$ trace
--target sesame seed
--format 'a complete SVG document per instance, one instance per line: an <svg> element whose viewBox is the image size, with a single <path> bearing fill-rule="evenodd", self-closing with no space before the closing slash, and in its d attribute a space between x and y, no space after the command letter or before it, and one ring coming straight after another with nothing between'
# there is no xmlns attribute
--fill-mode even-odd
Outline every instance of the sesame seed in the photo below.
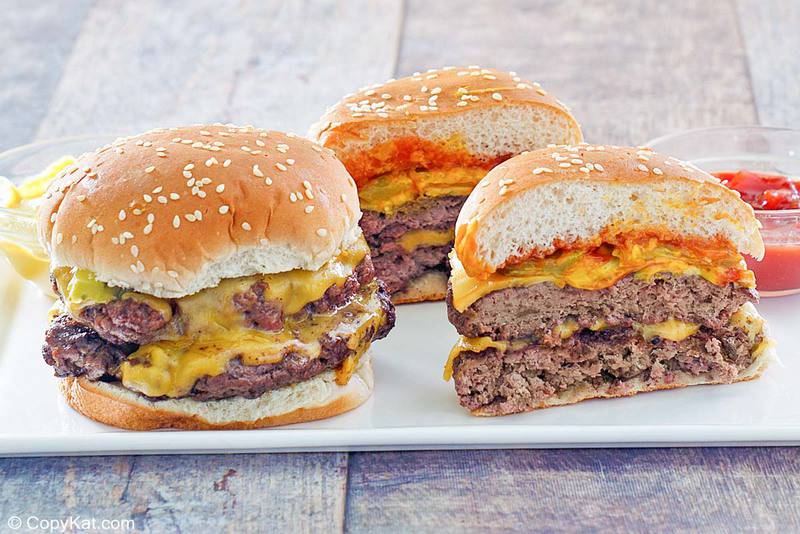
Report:
<svg viewBox="0 0 800 534"><path fill-rule="evenodd" d="M282 171L286 171L287 169L287 167L281 163L277 163L275 164L276 168L277 168Z"/></svg>
<svg viewBox="0 0 800 534"><path fill-rule="evenodd" d="M328 231L324 228L319 228L318 230L317 228L316 234L320 237L325 237L328 233Z"/></svg>
<svg viewBox="0 0 800 534"><path fill-rule="evenodd" d="M149 203L153 200L151 195L147 194L143 194L143 199L144 197L145 202Z"/></svg>
<svg viewBox="0 0 800 534"><path fill-rule="evenodd" d="M663 175L663 171L659 168L658 167L654 167L652 170L653 173L657 175Z"/></svg>
<svg viewBox="0 0 800 534"><path fill-rule="evenodd" d="M567 168L571 167L572 164L568 162L561 162L560 164L559 162L559 167L563 168Z"/></svg>
<svg viewBox="0 0 800 534"><path fill-rule="evenodd" d="M465 106L469 103L465 101L459 101L456 105L456 106L461 107Z"/></svg>
<svg viewBox="0 0 800 534"><path fill-rule="evenodd" d="M231 160L230 159L226 159L223 163L223 167L227 167L226 168L231 164Z"/></svg>
<svg viewBox="0 0 800 534"><path fill-rule="evenodd" d="M504 196L507 193L508 189L506 186L504 186L500 188L499 193L500 196Z"/></svg>
<svg viewBox="0 0 800 534"><path fill-rule="evenodd" d="M55 222L57 214L55 212L51 214L50 218L50 222L53 223Z"/></svg>
<svg viewBox="0 0 800 534"><path fill-rule="evenodd" d="M253 174L258 177L264 177L264 176L263 172L259 169L259 165L258 164L254 164L256 165L253 165L252 170Z"/></svg>
<svg viewBox="0 0 800 534"><path fill-rule="evenodd" d="M137 245L132 245L130 248L130 252L133 257L138 257L139 253L139 249Z"/></svg>
<svg viewBox="0 0 800 534"><path fill-rule="evenodd" d="M250 224L247 222L243 222L241 225L243 230L248 231L249 231L252 229Z"/></svg>
<svg viewBox="0 0 800 534"><path fill-rule="evenodd" d="M126 213L124 210L120 210L118 217L119 220L122 221L126 219Z"/></svg>
<svg viewBox="0 0 800 534"><path fill-rule="evenodd" d="M288 158L286 161L287 164L290 165L294 165L295 161L294 159Z"/></svg>
<svg viewBox="0 0 800 534"><path fill-rule="evenodd" d="M167 199L165 196L161 195L160 194L157 198L157 201L162 204L166 204L167 203Z"/></svg>
<svg viewBox="0 0 800 534"><path fill-rule="evenodd" d="M145 169L145 173L150 173L154 171L155 170L155 166L150 166Z"/></svg>
<svg viewBox="0 0 800 534"><path fill-rule="evenodd" d="M173 221L172 223L174 228L179 228L180 226L180 218L177 214L175 217L174 215Z"/></svg>
<svg viewBox="0 0 800 534"><path fill-rule="evenodd" d="M497 101L502 101L503 96L499 93L496 92L492 94L492 98Z"/></svg>
<svg viewBox="0 0 800 534"><path fill-rule="evenodd" d="M189 171L183 171L183 176L187 178L192 178L192 173Z"/></svg>
<svg viewBox="0 0 800 534"><path fill-rule="evenodd" d="M649 172L649 170L645 165L640 163L640 164L637 165L636 169L643 172Z"/></svg>
<svg viewBox="0 0 800 534"><path fill-rule="evenodd" d="M601 172L604 172L604 168L601 164L597 163L594 163L594 165L595 169Z"/></svg>
<svg viewBox="0 0 800 534"><path fill-rule="evenodd" d="M309 214L313 211L314 207L313 205L309 205L305 207L305 213Z"/></svg>
<svg viewBox="0 0 800 534"><path fill-rule="evenodd" d="M56 243L59 244L63 241L63 234L59 232L56 237Z"/></svg>
<svg viewBox="0 0 800 534"><path fill-rule="evenodd" d="M147 224L143 229L143 233L144 235L148 235L152 232L153 228L153 225L151 224Z"/></svg>
<svg viewBox="0 0 800 534"><path fill-rule="evenodd" d="M220 214L224 214L228 213L229 209L229 206L227 205L221 205L218 210Z"/></svg>
<svg viewBox="0 0 800 534"><path fill-rule="evenodd" d="M213 156L205 161L205 165L208 167L209 167L215 164L218 164L218 161Z"/></svg>

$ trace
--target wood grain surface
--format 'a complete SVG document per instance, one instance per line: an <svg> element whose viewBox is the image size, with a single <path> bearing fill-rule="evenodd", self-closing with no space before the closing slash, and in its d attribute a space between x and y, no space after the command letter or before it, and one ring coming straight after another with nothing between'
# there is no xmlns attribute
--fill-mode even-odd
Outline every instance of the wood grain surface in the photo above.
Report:
<svg viewBox="0 0 800 534"><path fill-rule="evenodd" d="M549 532L674 532L751 531L796 532L800 527L800 460L795 449L614 449L428 452L406 453L351 454L346 524L351 532L394 532L401 524L406 532L498 532L534 530Z"/></svg>
<svg viewBox="0 0 800 534"><path fill-rule="evenodd" d="M677 129L735 123L797 126L800 121L800 5L794 0L643 1L613 0L503 0L490 2L399 0L194 2L86 0L4 1L4 31L0 32L0 150L36 139L92 133L130 133L157 125L228 120L303 133L327 105L359 86L431 67L452 64L478 64L510 69L539 82L573 108L589 140L635 144ZM151 532L211 531L390 532L580 531L800 531L800 459L796 448L742 449L697 449L432 452L0 459L0 532L11 514L61 518L71 515L135 520L136 530Z"/></svg>
<svg viewBox="0 0 800 534"><path fill-rule="evenodd" d="M0 532L5 532L7 517L65 518L71 515L99 519L132 519L138 530L157 533L172 532L337 532L343 529L347 456L340 454L277 454L263 455L96 457L22 459L0 461Z"/></svg>

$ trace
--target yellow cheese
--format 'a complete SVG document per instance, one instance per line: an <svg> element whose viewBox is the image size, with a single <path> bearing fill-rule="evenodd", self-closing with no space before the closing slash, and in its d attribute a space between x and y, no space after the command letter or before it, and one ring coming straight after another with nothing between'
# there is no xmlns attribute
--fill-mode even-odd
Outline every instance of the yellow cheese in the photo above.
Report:
<svg viewBox="0 0 800 534"><path fill-rule="evenodd" d="M657 337L673 341L681 341L695 334L699 329L699 324L684 322L672 318L664 322L652 324L634 324L634 328L640 333L645 340L650 340Z"/></svg>
<svg viewBox="0 0 800 534"><path fill-rule="evenodd" d="M671 273L681 275L698 275L715 284L722 285L729 282L732 271L740 274L736 283L745 287L754 287L754 275L747 269L740 254L732 253L714 257L695 253L689 249L661 243L654 239L650 239L644 243L632 243L615 246L605 245L589 251L583 250L558 252L541 259L533 259L488 275L485 280L469 277L455 254L451 254L451 278L454 306L459 311L463 311L482 296L505 288L526 286L548 281L559 287L569 286L581 289L594 290L609 287L628 274L636 273L639 278L651 280L661 273Z"/></svg>
<svg viewBox="0 0 800 534"><path fill-rule="evenodd" d="M452 228L447 230L414 230L406 232L401 236L399 241L401 246L407 251L411 252L417 248L424 246L440 246L452 243L454 239L454 231Z"/></svg>
<svg viewBox="0 0 800 534"><path fill-rule="evenodd" d="M567 339L569 338L581 329L580 325L573 319L569 319L564 322L557 325L554 329L554 333L561 339Z"/></svg>
<svg viewBox="0 0 800 534"><path fill-rule="evenodd" d="M408 171L390 173L374 178L359 189L359 196L362 210L376 211L389 214L395 211L403 205L421 197L458 196L468 196L477 183L487 174L487 169L472 167L457 167L443 170Z"/></svg>
<svg viewBox="0 0 800 534"><path fill-rule="evenodd" d="M384 315L374 291L369 291L359 295L337 314L315 315L287 319L283 329L275 332L265 332L245 327L239 320L240 315L227 313L226 306L218 303L223 308L215 312L211 310L212 299L197 305L192 311L188 334L142 346L120 366L121 380L126 387L154 397L179 397L187 395L199 379L219 375L225 371L230 360L239 357L244 365L278 364L288 352L298 353L308 358L317 358L322 350L318 339L324 334L329 334L332 338L350 336L347 347L355 351L350 360L337 371L337 382L346 384L356 366L358 359L368 348L371 338L370 333L384 321Z"/></svg>
<svg viewBox="0 0 800 534"><path fill-rule="evenodd" d="M473 338L460 336L450 353L445 366L443 377L445 381L449 381L452 377L454 360L463 352L471 352L478 353L489 348L495 348L501 352L505 352L509 346L509 342L500 340L496 341L486 336Z"/></svg>

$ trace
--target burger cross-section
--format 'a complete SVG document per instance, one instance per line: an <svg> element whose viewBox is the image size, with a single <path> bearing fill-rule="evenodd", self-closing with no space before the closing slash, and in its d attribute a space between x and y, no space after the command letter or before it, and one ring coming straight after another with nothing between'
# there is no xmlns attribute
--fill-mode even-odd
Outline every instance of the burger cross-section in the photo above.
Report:
<svg viewBox="0 0 800 534"><path fill-rule="evenodd" d="M453 378L460 403L477 416L503 415L601 397L620 397L642 392L701 384L728 383L758 378L768 362L771 350L765 323L752 305L757 299L753 273L747 269L742 254L762 257L764 249L752 208L712 176L684 162L646 149L581 144L554 146L512 158L491 171L475 188L458 217L447 303L449 318L461 335L446 364L445 379Z"/></svg>
<svg viewBox="0 0 800 534"><path fill-rule="evenodd" d="M333 106L311 130L310 136L335 151L357 182L364 216L361 225L371 249L378 276L385 282L396 303L444 299L448 269L447 255L452 247L454 225L460 209L473 187L494 166L521 152L544 147L551 143L574 143L582 140L578 124L565 106L536 83L521 79L516 73L472 66L435 69L362 89Z"/></svg>
<svg viewBox="0 0 800 534"><path fill-rule="evenodd" d="M333 153L307 140L277 132L216 124L181 128L159 129L115 142L82 156L52 182L38 211L40 238L50 256L52 285L59 299L52 311L43 349L45 361L53 367L68 403L78 411L101 422L132 429L173 428L253 428L317 419L347 411L366 401L373 388L373 375L367 350L372 342L385 336L394 324L394 310L383 284L376 279L368 248L358 224L361 215L355 183Z"/></svg>

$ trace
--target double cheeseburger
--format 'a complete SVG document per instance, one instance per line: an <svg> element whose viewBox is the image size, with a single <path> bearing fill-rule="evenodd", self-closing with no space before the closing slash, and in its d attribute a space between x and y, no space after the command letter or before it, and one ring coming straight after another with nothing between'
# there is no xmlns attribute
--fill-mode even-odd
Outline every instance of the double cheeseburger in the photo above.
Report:
<svg viewBox="0 0 800 534"><path fill-rule="evenodd" d="M551 143L574 143L582 140L579 126L566 107L536 84L522 80L516 74L475 67L459 68L447 67L365 88L334 105L311 130L310 136L335 152L356 181L364 215L360 223L370 247L378 276L383 280L396 303L443 299L445 295L448 269L447 256L452 247L454 225L460 209L473 187L494 166L521 152L544 147Z"/></svg>
<svg viewBox="0 0 800 534"><path fill-rule="evenodd" d="M53 367L66 400L74 409L97 421L129 429L179 428L188 429L254 428L326 418L352 409L367 400L374 384L367 349L372 341L384 337L394 324L394 310L385 289L375 278L369 251L358 224L360 213L355 183L332 153L306 140L270 131L224 124L155 130L119 141L82 156L51 183L38 213L40 239L51 258L51 277L59 300L53 310L43 349L45 361Z"/></svg>
<svg viewBox="0 0 800 534"><path fill-rule="evenodd" d="M556 146L515 157L491 171L471 194L458 218L448 301L448 317L461 336L448 361L445 378L453 377L460 404L478 416L511 414L599 397L615 397L698 384L730 383L757 378L765 367L771 351L764 322L752 304L757 300L753 273L746 268L742 253L761 258L764 249L752 208L713 177L695 167L644 149L584 145Z"/></svg>

